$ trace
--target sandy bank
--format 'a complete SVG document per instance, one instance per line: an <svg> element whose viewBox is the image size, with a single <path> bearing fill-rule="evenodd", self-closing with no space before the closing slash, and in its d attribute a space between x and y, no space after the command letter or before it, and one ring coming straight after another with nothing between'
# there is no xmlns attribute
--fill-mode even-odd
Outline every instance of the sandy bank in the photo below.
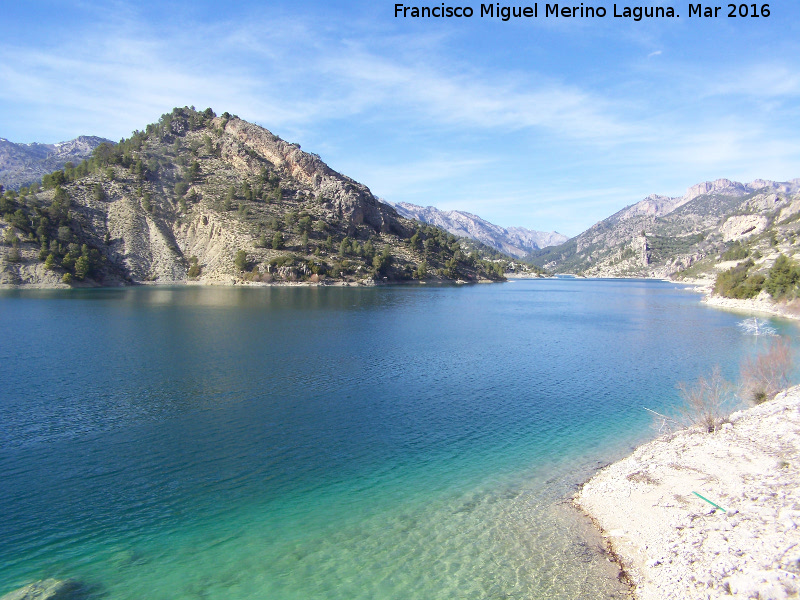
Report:
<svg viewBox="0 0 800 600"><path fill-rule="evenodd" d="M634 584L639 600L731 598L779 599L796 597L800 591L800 400L800 385L764 404L732 415L731 423L712 435L691 429L664 436L640 447L630 456L599 471L575 497L573 501L596 521ZM723 513L693 494L694 491L728 510Z"/></svg>
<svg viewBox="0 0 800 600"><path fill-rule="evenodd" d="M713 295L707 295L703 298L703 302L713 307L737 311L752 312L767 314L795 320L800 319L797 306L780 303L759 297L754 299L734 299Z"/></svg>

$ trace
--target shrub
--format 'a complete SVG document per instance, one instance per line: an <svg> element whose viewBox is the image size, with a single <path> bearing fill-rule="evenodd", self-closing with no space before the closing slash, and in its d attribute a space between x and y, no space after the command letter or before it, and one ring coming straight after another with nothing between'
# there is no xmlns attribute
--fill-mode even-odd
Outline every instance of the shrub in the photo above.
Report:
<svg viewBox="0 0 800 600"><path fill-rule="evenodd" d="M189 187L187 183L183 181L179 181L181 182L176 183L174 187L174 193L179 197L183 197L188 191Z"/></svg>
<svg viewBox="0 0 800 600"><path fill-rule="evenodd" d="M775 299L793 297L797 294L798 286L800 282L800 269L784 255L780 254L771 268L767 279L764 285L764 289Z"/></svg>
<svg viewBox="0 0 800 600"><path fill-rule="evenodd" d="M719 366L715 366L710 377L700 377L694 385L690 386L683 382L679 383L678 387L684 403L680 410L685 425L699 425L705 431L710 433L715 431L727 420L733 401L732 386L722 376Z"/></svg>
<svg viewBox="0 0 800 600"><path fill-rule="evenodd" d="M739 241L735 241L729 249L721 255L722 260L742 260L746 258L750 255L750 250L742 245Z"/></svg>
<svg viewBox="0 0 800 600"><path fill-rule="evenodd" d="M793 353L789 341L785 338L776 338L772 343L767 351L754 357L746 359L741 365L741 389L744 397L755 404L760 404L772 398L781 390L788 386L788 378L793 362Z"/></svg>
<svg viewBox="0 0 800 600"><path fill-rule="evenodd" d="M758 295L764 285L766 279L764 275L759 273L748 275L748 271L754 264L753 260L748 260L719 274L715 282L714 292L728 298L752 298Z"/></svg>

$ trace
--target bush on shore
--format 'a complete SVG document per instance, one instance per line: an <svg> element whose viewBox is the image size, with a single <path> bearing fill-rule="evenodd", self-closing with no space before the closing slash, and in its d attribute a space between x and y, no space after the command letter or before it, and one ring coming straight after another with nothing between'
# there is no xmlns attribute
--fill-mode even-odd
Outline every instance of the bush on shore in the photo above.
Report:
<svg viewBox="0 0 800 600"><path fill-rule="evenodd" d="M755 404L760 404L772 398L780 391L788 386L789 376L793 363L793 353L789 341L782 337L774 340L766 352L745 360L741 367L741 394L746 400Z"/></svg>
<svg viewBox="0 0 800 600"><path fill-rule="evenodd" d="M748 275L749 269L754 266L754 262L750 259L719 274L715 283L714 291L724 297L741 299L754 298L759 294L765 282L766 278L763 274L757 273Z"/></svg>

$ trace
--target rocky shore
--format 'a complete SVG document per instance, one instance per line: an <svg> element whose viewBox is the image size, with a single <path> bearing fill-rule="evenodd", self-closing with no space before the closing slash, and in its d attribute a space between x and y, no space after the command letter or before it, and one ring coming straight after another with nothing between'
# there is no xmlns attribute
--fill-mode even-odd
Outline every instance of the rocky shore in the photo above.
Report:
<svg viewBox="0 0 800 600"><path fill-rule="evenodd" d="M632 455L599 471L572 500L595 521L631 582L638 600L725 598L771 600L797 597L800 592L800 401L800 385L763 404L731 415L730 422L712 434L694 428L670 433L638 448Z"/></svg>
<svg viewBox="0 0 800 600"><path fill-rule="evenodd" d="M706 295L702 301L713 307L730 310L760 313L796 320L800 318L800 308L795 303L789 304L772 301L766 293L764 293L758 297L753 299L738 299L726 298L716 295Z"/></svg>

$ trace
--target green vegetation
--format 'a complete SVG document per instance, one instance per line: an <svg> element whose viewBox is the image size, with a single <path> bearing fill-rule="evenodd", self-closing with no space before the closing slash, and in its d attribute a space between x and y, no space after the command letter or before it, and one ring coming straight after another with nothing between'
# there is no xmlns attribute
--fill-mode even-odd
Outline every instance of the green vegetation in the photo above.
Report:
<svg viewBox="0 0 800 600"><path fill-rule="evenodd" d="M199 259L195 256L189 257L189 267L187 275L190 279L195 279L200 276L201 272L201 268L199 265Z"/></svg>
<svg viewBox="0 0 800 600"><path fill-rule="evenodd" d="M796 298L800 292L800 267L784 255L780 254L766 276L761 273L750 273L751 269L755 266L753 260L749 259L719 274L716 280L714 289L715 293L730 298L752 298L758 295L762 289L767 291L775 300L788 300Z"/></svg>
<svg viewBox="0 0 800 600"><path fill-rule="evenodd" d="M800 282L800 268L794 262L789 260L785 255L780 254L769 272L769 275L764 285L764 289L775 299L791 299L797 297L798 293L798 285Z"/></svg>
<svg viewBox="0 0 800 600"><path fill-rule="evenodd" d="M725 297L743 299L752 298L758 295L764 285L766 279L764 275L759 273L748 274L750 268L754 266L754 262L750 259L745 262L741 263L730 269L719 274L716 280L714 289L715 293L719 294Z"/></svg>
<svg viewBox="0 0 800 600"><path fill-rule="evenodd" d="M721 255L721 259L725 261L746 259L750 254L750 250L738 241L736 241Z"/></svg>

